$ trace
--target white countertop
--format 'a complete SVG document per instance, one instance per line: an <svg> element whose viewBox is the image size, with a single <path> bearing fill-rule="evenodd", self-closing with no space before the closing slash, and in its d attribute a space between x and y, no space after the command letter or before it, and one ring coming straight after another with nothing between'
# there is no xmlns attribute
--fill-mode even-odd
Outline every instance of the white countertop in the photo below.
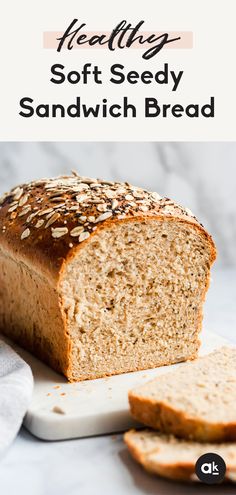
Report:
<svg viewBox="0 0 236 495"><path fill-rule="evenodd" d="M0 462L0 493L4 495L124 495L154 494L159 495L174 495L214 493L221 495L236 494L236 485L222 488L199 485L185 486L179 483L173 483L152 477L143 471L130 457L123 443L121 435L113 435L51 443L41 441L33 437L23 427L17 438L4 457ZM236 270L227 269L221 270L213 270L211 289L208 294L205 311L204 327L225 337L236 343L236 312L235 308L236 296Z"/></svg>

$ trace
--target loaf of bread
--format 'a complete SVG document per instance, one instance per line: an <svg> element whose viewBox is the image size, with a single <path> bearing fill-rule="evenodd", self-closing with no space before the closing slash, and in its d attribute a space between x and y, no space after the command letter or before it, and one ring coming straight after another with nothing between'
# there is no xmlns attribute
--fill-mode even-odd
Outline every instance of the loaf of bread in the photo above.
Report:
<svg viewBox="0 0 236 495"><path fill-rule="evenodd" d="M177 369L162 375L129 393L129 400L132 414L135 419L155 429L172 434L185 439L193 439L204 442L219 441L236 441L236 348L224 347L218 350L198 359L193 362L181 364Z"/></svg>
<svg viewBox="0 0 236 495"><path fill-rule="evenodd" d="M1 331L66 376L70 381L96 378L119 373L150 368L191 359L197 356L202 317L202 306L209 283L210 267L215 258L215 246L210 236L189 210L183 208L173 201L129 184L80 177L75 175L41 180L18 186L1 199L0 214L0 325Z"/></svg>
<svg viewBox="0 0 236 495"><path fill-rule="evenodd" d="M124 438L130 452L137 462L141 464L147 471L169 479L190 481L198 480L195 471L195 465L199 457L204 454L212 452L221 456L224 460L226 464L226 471L225 478L236 483L236 443L219 443L215 444L203 443L178 439L171 435L167 435L149 430L142 430L138 431L132 430L125 434Z"/></svg>

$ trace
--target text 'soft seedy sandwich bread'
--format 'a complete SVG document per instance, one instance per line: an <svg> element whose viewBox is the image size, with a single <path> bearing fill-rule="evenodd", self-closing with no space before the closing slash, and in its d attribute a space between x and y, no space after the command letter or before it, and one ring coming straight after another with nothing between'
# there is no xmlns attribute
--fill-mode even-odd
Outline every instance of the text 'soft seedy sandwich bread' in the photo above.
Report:
<svg viewBox="0 0 236 495"><path fill-rule="evenodd" d="M148 426L163 432L171 433L179 437L205 442L218 441L236 441L236 348L224 347L212 353L189 363L184 363L175 370L164 374L130 392L129 397L131 412L134 418Z"/></svg>
<svg viewBox="0 0 236 495"><path fill-rule="evenodd" d="M171 435L162 434L151 430L142 430L138 431L132 430L125 434L124 438L129 450L136 461L140 463L147 471L160 476L174 480L178 480L193 481L198 479L195 473L195 465L199 457L204 454L213 452L221 456L224 460L226 464L226 470L225 479L236 483L236 443L216 443L211 444L207 443L201 443L179 439Z"/></svg>
<svg viewBox="0 0 236 495"><path fill-rule="evenodd" d="M169 364L196 357L199 346L198 334L201 328L203 302L209 283L210 267L215 258L215 249L212 239L189 210L184 209L173 201L129 184L75 176L44 179L16 187L2 198L0 209L0 327L3 332L72 380L88 379Z"/></svg>

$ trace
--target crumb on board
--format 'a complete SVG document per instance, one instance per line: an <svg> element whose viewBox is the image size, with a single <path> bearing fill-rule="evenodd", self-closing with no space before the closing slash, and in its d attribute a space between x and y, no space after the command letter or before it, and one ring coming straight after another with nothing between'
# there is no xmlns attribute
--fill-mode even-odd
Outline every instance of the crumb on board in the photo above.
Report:
<svg viewBox="0 0 236 495"><path fill-rule="evenodd" d="M59 395L64 396L67 394L64 392Z"/></svg>
<svg viewBox="0 0 236 495"><path fill-rule="evenodd" d="M50 393L45 394L48 396L49 396L53 395Z"/></svg>
<svg viewBox="0 0 236 495"><path fill-rule="evenodd" d="M62 415L66 414L64 410L60 407L59 406L55 406L52 408L52 412L59 414L63 414Z"/></svg>
<svg viewBox="0 0 236 495"><path fill-rule="evenodd" d="M62 387L60 385L56 385L52 388L56 389L60 389Z"/></svg>

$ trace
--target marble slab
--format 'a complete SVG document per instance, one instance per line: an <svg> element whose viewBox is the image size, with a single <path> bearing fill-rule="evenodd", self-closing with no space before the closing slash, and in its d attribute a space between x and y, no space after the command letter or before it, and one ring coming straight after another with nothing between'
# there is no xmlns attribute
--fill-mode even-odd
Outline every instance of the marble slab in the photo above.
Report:
<svg viewBox="0 0 236 495"><path fill-rule="evenodd" d="M171 371L180 364L125 374L105 378L74 383L68 383L66 379L52 370L30 354L16 346L14 346L25 360L31 367L34 377L34 389L32 401L24 420L25 427L33 434L42 440L61 440L73 438L78 438L124 431L136 425L129 412L128 395L129 390L161 374ZM224 344L228 341L213 333L202 331L201 355L208 353Z"/></svg>

